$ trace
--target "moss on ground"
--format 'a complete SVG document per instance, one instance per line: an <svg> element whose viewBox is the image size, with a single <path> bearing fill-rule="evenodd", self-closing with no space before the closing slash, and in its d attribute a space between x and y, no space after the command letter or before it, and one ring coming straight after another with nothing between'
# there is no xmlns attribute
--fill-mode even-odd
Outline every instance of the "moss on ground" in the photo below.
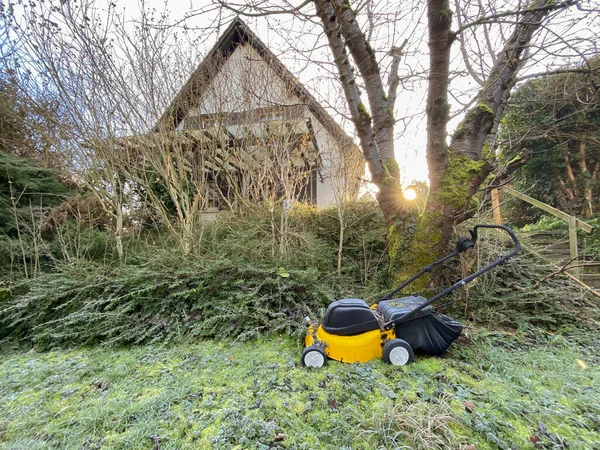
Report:
<svg viewBox="0 0 600 450"><path fill-rule="evenodd" d="M202 342L171 347L144 346L123 350L85 349L25 354L4 354L0 366L0 449L93 449L268 448L279 440L285 449L462 448L474 444L478 450L502 448L532 448L532 439L538 441L538 448L552 448L589 449L600 448L600 356L597 345L583 347L562 335L491 333L482 330L468 332L444 358L418 356L415 364L400 369L386 365L381 361L351 365L331 362L322 370L308 370L299 365L300 344L287 337L241 343Z"/></svg>

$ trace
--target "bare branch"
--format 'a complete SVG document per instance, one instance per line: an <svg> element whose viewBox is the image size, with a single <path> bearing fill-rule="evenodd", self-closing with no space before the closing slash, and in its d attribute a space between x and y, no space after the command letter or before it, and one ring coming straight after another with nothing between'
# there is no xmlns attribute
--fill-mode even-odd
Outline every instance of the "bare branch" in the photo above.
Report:
<svg viewBox="0 0 600 450"><path fill-rule="evenodd" d="M600 263L587 263L579 264L571 266L570 264L577 260L581 258L579 255L578 257L570 259L569 261L555 271L545 276L541 279L536 282L532 287L532 289L536 289L545 281L555 276L563 273L569 270L586 267L593 267L600 266Z"/></svg>
<svg viewBox="0 0 600 450"><path fill-rule="evenodd" d="M600 66L599 68L583 69L579 68L565 69L558 69L542 72L538 72L521 76L517 78L517 82L519 82L530 79L537 78L545 76L561 74L577 73L586 74L600 73Z"/></svg>
<svg viewBox="0 0 600 450"><path fill-rule="evenodd" d="M541 6L538 6L521 10L517 10L507 11L482 17L472 22L464 24L457 29L453 34L459 34L471 27L487 23L492 23L496 22L496 19L513 16L517 17L523 15L530 13L541 12L547 13L551 11L568 8L579 4L579 0L568 0L555 4L545 4Z"/></svg>
<svg viewBox="0 0 600 450"><path fill-rule="evenodd" d="M249 17L263 17L272 15L293 14L298 13L306 6L313 3L313 0L306 0L296 7L276 9L264 9L258 6L252 6L249 8L258 10L259 12L254 13L246 12L247 5L240 5L232 6L231 3L223 0L216 0L217 3L223 8L231 11L239 15Z"/></svg>
<svg viewBox="0 0 600 450"><path fill-rule="evenodd" d="M409 41L407 37L399 47L394 47L390 50L389 55L392 56L392 62L390 67L389 80L388 99L390 108L393 110L394 108L397 96L397 91L400 81L400 79L398 75L399 65L401 58L404 54L404 49Z"/></svg>
<svg viewBox="0 0 600 450"><path fill-rule="evenodd" d="M490 38L490 32L489 34L490 26L492 24L483 24L483 31L486 43L488 53L489 53L492 59L492 64L496 64L496 56L493 50L493 47ZM478 0L480 10L480 14L484 14L485 9L482 0Z"/></svg>
<svg viewBox="0 0 600 450"><path fill-rule="evenodd" d="M339 74L341 84L347 100L352 119L356 127L365 158L368 162L371 173L375 177L381 177L383 173L383 168L378 148L370 118L361 99L360 93L356 84L356 79L345 49L346 43L339 30L339 26L331 3L325 0L316 0L317 14L321 19Z"/></svg>
<svg viewBox="0 0 600 450"><path fill-rule="evenodd" d="M529 161L531 157L531 152L526 149L525 148L519 156L514 158L498 171L494 178L490 181L487 187L482 190L488 190L496 188L502 186L506 184L510 181L509 176L521 167L525 165Z"/></svg>
<svg viewBox="0 0 600 450"><path fill-rule="evenodd" d="M479 189L480 192L484 192L494 190L492 189L497 189L501 187L505 186L513 182L514 181L514 177L509 179L499 184L495 184L493 185L491 184L481 189Z"/></svg>
<svg viewBox="0 0 600 450"><path fill-rule="evenodd" d="M484 86L484 80L477 73L474 69L470 61L467 51L465 43L465 39L464 34L460 33L458 36L460 49L467 70L471 76L480 86ZM459 28L462 26L462 20L461 18L459 0L455 0L455 8L457 12L457 17Z"/></svg>

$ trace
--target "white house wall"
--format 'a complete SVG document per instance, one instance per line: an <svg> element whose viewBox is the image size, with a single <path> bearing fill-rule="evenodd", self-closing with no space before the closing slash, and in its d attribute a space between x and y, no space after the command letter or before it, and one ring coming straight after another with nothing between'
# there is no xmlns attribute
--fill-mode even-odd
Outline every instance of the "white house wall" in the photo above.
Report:
<svg viewBox="0 0 600 450"><path fill-rule="evenodd" d="M321 160L321 165L320 174L317 180L317 207L327 207L335 204L335 198L334 181L331 177L335 175L335 168L338 163L339 147L337 142L319 121L315 117L308 109L305 113L305 117L311 121Z"/></svg>
<svg viewBox="0 0 600 450"><path fill-rule="evenodd" d="M281 79L249 44L239 46L229 57L213 80L210 87L206 90L200 102L199 111L202 114L222 112L235 112L252 110L283 105L292 105L298 103L298 99L290 95Z"/></svg>

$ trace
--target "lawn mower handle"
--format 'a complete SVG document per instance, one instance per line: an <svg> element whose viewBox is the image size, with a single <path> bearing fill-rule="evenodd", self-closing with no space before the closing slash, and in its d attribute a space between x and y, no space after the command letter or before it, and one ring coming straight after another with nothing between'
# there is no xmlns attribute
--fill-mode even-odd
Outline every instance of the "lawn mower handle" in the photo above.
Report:
<svg viewBox="0 0 600 450"><path fill-rule="evenodd" d="M521 246L519 240L511 229L502 225L477 224L470 232L472 239L469 243L473 243L468 248L472 247L476 243L478 236L476 231L480 228L485 228L500 229L506 231L509 235L514 243L514 247L510 252L494 261L471 275L458 281L450 287L432 297L422 304L405 314L395 320L391 321L385 325L385 329L390 329L394 327L411 316L416 315L423 309L443 297L462 287L474 279L486 272L505 262L521 250ZM459 253L456 249L455 251L427 267L429 267L440 263ZM424 268L417 276L411 278L408 283L404 283L402 287L404 287L426 271ZM392 291L395 293L402 288ZM384 299L390 298L387 295Z"/></svg>
<svg viewBox="0 0 600 450"><path fill-rule="evenodd" d="M375 302L377 304L382 301L390 299L397 293L427 272L431 272L433 268L454 257L472 247L475 245L477 238L476 230L468 230L471 236L470 240L464 237L459 238L456 248L456 250L423 268L418 272L386 295Z"/></svg>

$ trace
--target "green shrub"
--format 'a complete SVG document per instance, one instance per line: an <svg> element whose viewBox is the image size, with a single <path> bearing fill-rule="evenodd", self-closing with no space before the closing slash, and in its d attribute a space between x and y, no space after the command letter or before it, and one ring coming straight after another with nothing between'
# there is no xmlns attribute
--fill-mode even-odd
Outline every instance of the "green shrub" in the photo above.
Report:
<svg viewBox="0 0 600 450"><path fill-rule="evenodd" d="M564 276L546 277L557 269L550 263L524 248L521 252L503 264L491 270L475 280L460 294L455 294L458 301L453 305L454 313L479 323L496 326L521 327L538 326L546 329L555 330L586 322L591 323L598 318L598 311L593 297ZM509 240L489 232L479 237L477 253L470 253L463 255L461 269L464 277L509 252L512 246Z"/></svg>
<svg viewBox="0 0 600 450"><path fill-rule="evenodd" d="M342 273L352 277L354 281L368 286L377 276L387 277L387 268L388 264L386 246L387 232L382 214L377 203L370 199L364 198L359 201L348 204L345 213L346 227L344 231L342 269ZM337 267L337 249L339 242L339 221L336 208L332 207L319 212L316 225L319 236L335 251L330 253L329 264L331 268ZM376 285L384 284L386 280L376 279Z"/></svg>
<svg viewBox="0 0 600 450"><path fill-rule="evenodd" d="M30 276L40 270L42 265L48 262L41 250L42 239L40 226L45 215L52 208L58 205L68 196L72 194L69 187L61 178L58 172L42 167L37 161L27 158L19 157L0 150L0 279L10 278L21 272Z"/></svg>
<svg viewBox="0 0 600 450"><path fill-rule="evenodd" d="M263 263L284 265L296 268L317 268L323 275L334 273L337 266L337 256L340 228L338 214L335 207L318 210L314 207L303 204L297 204L290 213L288 230L283 232L280 226L282 209L271 211L265 206L259 206L243 215L221 214L215 222L202 227L200 239L202 243L200 255L216 255L249 263ZM344 233L342 267L342 274L354 283L367 284L377 275L386 273L386 230L382 215L377 203L371 199L364 199L348 204L345 214L347 226Z"/></svg>
<svg viewBox="0 0 600 450"><path fill-rule="evenodd" d="M542 215L538 221L534 223L528 224L523 227L523 231L562 231L566 236L568 232L568 223L560 218L549 215Z"/></svg>
<svg viewBox="0 0 600 450"><path fill-rule="evenodd" d="M284 234L281 228L281 211L257 208L242 215L223 214L214 222L205 224L196 231L194 253L187 256L175 251L177 244L172 235L156 230L125 236L126 258L121 264L115 261L107 233L98 230L69 228L69 223L63 224L62 236L77 247L60 247L60 252L69 249L71 257L60 260L54 268L33 280L22 280L4 289L0 298L0 338L42 347L97 344L114 345L174 341L186 336L247 338L254 335L281 332L299 336L303 334L305 315L320 318L329 302L337 298L359 297L374 301L387 287L388 271L384 223L376 203L363 200L349 206L346 217L348 225L345 231L341 274L336 271L339 239L339 223L335 209L318 210L303 205L293 208ZM554 269L525 250L505 264L487 273L447 300L454 301L452 316L481 323L514 327L535 325L555 330L598 315L589 298L564 277L543 278ZM469 274L508 251L507 241L488 231L479 241L478 250L463 255L458 265L448 264L446 278L452 282Z"/></svg>
<svg viewBox="0 0 600 450"><path fill-rule="evenodd" d="M320 211L301 205L292 211L284 234L279 227L282 212L259 207L241 216L223 214L215 221L197 229L195 254L184 256L173 250L177 246L170 235L156 231L126 238L126 262L118 264L113 261L106 233L97 230L77 228L77 224L66 223L61 230L62 240L54 252L68 254L54 269L32 280L23 280L15 285L12 296L0 301L1 337L33 342L39 347L91 344L129 344L153 341L165 342L187 335L220 337L235 336L244 338L262 333L283 332L299 335L304 332L304 318L308 313L318 317L333 298L380 292L387 273L385 261L385 227L376 203L364 201L349 208L341 276L336 271L339 225L333 210Z"/></svg>
<svg viewBox="0 0 600 450"><path fill-rule="evenodd" d="M60 262L71 262L79 260L87 260L100 262L113 259L117 255L113 255L112 248L110 244L110 237L108 232L91 227L84 223L78 222L74 220L69 220L53 230L47 241L47 248L53 259Z"/></svg>
<svg viewBox="0 0 600 450"><path fill-rule="evenodd" d="M29 285L29 291L24 295L12 297L0 303L0 322L3 326L2 336L32 342L41 348L78 344L129 344L154 341L166 342L189 334L203 336L236 336L244 338L262 333L279 331L297 335L304 329L302 317L311 311L325 307L333 298L333 289L320 281L316 270L279 270L275 267L243 265L225 260L211 262L204 260L189 262L185 267L145 266L127 266L111 268L90 263L82 263L66 268L61 272L44 275Z"/></svg>
<svg viewBox="0 0 600 450"><path fill-rule="evenodd" d="M592 233L588 233L578 230L578 235L580 243L579 247L582 253L595 259L600 261L600 213L584 220L593 227Z"/></svg>

